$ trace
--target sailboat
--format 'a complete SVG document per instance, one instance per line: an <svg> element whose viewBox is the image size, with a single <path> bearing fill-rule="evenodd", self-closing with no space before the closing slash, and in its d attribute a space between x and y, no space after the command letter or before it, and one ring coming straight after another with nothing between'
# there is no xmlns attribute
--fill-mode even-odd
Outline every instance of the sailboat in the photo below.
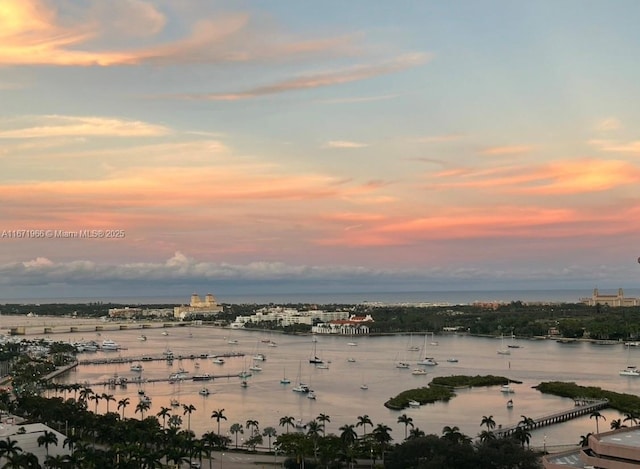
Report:
<svg viewBox="0 0 640 469"><path fill-rule="evenodd" d="M362 382L360 386L360 389L364 390L368 390L369 388L364 379L364 374L362 377Z"/></svg>
<svg viewBox="0 0 640 469"><path fill-rule="evenodd" d="M504 336L502 333L501 338L501 343L502 343L501 347L497 352L498 354L503 355L510 355L511 351L507 348L505 348L504 341Z"/></svg>
<svg viewBox="0 0 640 469"><path fill-rule="evenodd" d="M301 364L300 362L299 367L298 374L296 379L297 385L292 388L292 391L302 393L306 393L310 392L310 390L309 386L301 381Z"/></svg>
<svg viewBox="0 0 640 469"><path fill-rule="evenodd" d="M322 364L323 360L317 356L316 346L317 344L317 340L314 340L313 343L313 353L309 360L309 363L314 364ZM314 338L315 339L315 335Z"/></svg>
<svg viewBox="0 0 640 469"><path fill-rule="evenodd" d="M629 356L630 346L626 344L627 350L627 367L624 369L619 371L619 375L623 376L627 376L640 377L640 371L637 367L633 365L629 365Z"/></svg>
<svg viewBox="0 0 640 469"><path fill-rule="evenodd" d="M439 344L434 338L434 332L432 332L431 335L431 340L430 345L434 346L438 346Z"/></svg>
<svg viewBox="0 0 640 469"><path fill-rule="evenodd" d="M420 347L416 345L413 345L412 340L412 334L410 334L409 344L407 348L408 351L419 351L420 349Z"/></svg>
<svg viewBox="0 0 640 469"><path fill-rule="evenodd" d="M291 383L290 379L286 377L286 370L283 371L283 376L280 381L281 384L289 384Z"/></svg>
<svg viewBox="0 0 640 469"><path fill-rule="evenodd" d="M437 361L432 357L429 357L425 356L422 360L417 362L418 365L433 366L434 366L438 365ZM425 333L424 340L423 352L426 356L427 342L427 336Z"/></svg>

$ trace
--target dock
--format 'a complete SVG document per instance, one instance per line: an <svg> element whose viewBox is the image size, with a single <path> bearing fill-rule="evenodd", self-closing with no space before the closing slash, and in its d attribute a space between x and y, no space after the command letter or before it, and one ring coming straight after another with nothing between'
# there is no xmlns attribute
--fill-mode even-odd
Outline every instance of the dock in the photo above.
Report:
<svg viewBox="0 0 640 469"><path fill-rule="evenodd" d="M534 429L554 424L559 423L579 417L607 407L609 404L608 400L600 400L583 398L574 399L575 405L572 409L555 413L532 419L526 426L522 423L505 427L500 426L491 432L498 438L507 436L513 434L519 426L528 429Z"/></svg>
<svg viewBox="0 0 640 469"><path fill-rule="evenodd" d="M124 356L105 357L105 356L83 359L78 361L78 365L92 365L113 364L138 362L157 361L172 361L185 359L189 359L193 360L198 359L207 359L219 357L227 358L240 357L246 356L244 352L231 352L230 353L226 353L211 355L204 353L197 355L193 354L187 355L173 355L173 359L165 355Z"/></svg>

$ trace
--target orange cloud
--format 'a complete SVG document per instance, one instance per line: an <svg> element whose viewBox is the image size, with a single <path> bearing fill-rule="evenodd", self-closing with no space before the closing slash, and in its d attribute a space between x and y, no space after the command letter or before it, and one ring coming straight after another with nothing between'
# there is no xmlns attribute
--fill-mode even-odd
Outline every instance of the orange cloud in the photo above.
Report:
<svg viewBox="0 0 640 469"><path fill-rule="evenodd" d="M136 0L110 0L108 7L98 4L87 8L67 3L55 5L59 11L43 0L3 0L0 10L0 64L13 65L104 66L150 63L176 63L245 61L266 59L277 60L326 52L343 55L353 52L352 37L347 36L307 40L284 38L277 31L254 31L255 26L247 13L219 13L213 18L204 17L195 22L189 35L183 38L154 45L124 50L96 50L90 42L99 39L148 36L153 38L166 31L167 17L149 3Z"/></svg>
<svg viewBox="0 0 640 469"><path fill-rule="evenodd" d="M640 168L626 161L612 160L581 159L575 160L558 161L536 166L514 166L477 170L461 169L443 172L434 175L434 179L438 181L432 186L438 188L453 188L486 189L493 191L546 195L573 194L608 190L620 186L638 183L640 179ZM456 179L449 182L442 182L443 178Z"/></svg>

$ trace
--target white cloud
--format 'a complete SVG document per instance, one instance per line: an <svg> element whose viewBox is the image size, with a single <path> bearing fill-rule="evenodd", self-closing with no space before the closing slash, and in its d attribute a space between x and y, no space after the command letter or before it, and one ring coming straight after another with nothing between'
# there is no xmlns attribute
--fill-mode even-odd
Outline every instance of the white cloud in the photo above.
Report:
<svg viewBox="0 0 640 469"><path fill-rule="evenodd" d="M161 136L170 133L169 129L163 126L137 121L100 117L53 115L43 115L9 119L0 121L0 139L15 139L74 136L103 136L136 137Z"/></svg>

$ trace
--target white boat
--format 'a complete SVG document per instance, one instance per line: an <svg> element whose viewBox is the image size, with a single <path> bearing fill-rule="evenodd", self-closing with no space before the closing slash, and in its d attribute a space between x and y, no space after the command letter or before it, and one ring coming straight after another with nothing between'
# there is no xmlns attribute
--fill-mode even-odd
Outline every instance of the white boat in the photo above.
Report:
<svg viewBox="0 0 640 469"><path fill-rule="evenodd" d="M438 365L438 364L433 357L425 357L425 358L417 363L418 365L429 366L434 366Z"/></svg>
<svg viewBox="0 0 640 469"><path fill-rule="evenodd" d="M167 336L170 334L166 331L162 331L161 335L162 334L163 336Z"/></svg>
<svg viewBox="0 0 640 469"><path fill-rule="evenodd" d="M410 400L408 403L409 407L414 408L419 408L421 404L417 401L413 400Z"/></svg>
<svg viewBox="0 0 640 469"><path fill-rule="evenodd" d="M299 383L299 384L293 387L292 390L292 391L302 393L309 393L310 391L310 389L308 385L304 383Z"/></svg>
<svg viewBox="0 0 640 469"><path fill-rule="evenodd" d="M216 357L212 359L212 361L213 363L221 365L225 363L225 360L221 357Z"/></svg>
<svg viewBox="0 0 640 469"><path fill-rule="evenodd" d="M210 390L208 388L204 387L200 389L199 394L204 396L208 396L210 394Z"/></svg>
<svg viewBox="0 0 640 469"><path fill-rule="evenodd" d="M150 397L146 395L144 395L140 397L140 402L147 403L147 404L151 404L152 401Z"/></svg>
<svg viewBox="0 0 640 469"><path fill-rule="evenodd" d="M267 356L262 353L256 353L252 358L254 359L252 360L265 361Z"/></svg>
<svg viewBox="0 0 640 469"><path fill-rule="evenodd" d="M143 368L141 364L139 363L135 363L130 366L130 370L133 371L139 372L143 371Z"/></svg>
<svg viewBox="0 0 640 469"><path fill-rule="evenodd" d="M355 342L348 342L348 344L346 345L351 346L355 346L359 345Z"/></svg>
<svg viewBox="0 0 640 469"><path fill-rule="evenodd" d="M346 360L351 363L355 363L356 361L356 359L354 357L350 357Z"/></svg>
<svg viewBox="0 0 640 469"><path fill-rule="evenodd" d="M507 401L506 407L509 408L513 408L513 402L511 399Z"/></svg>
<svg viewBox="0 0 640 469"><path fill-rule="evenodd" d="M263 370L259 365L254 363L250 368L249 366L249 370L254 371L258 371L258 372Z"/></svg>
<svg viewBox="0 0 640 469"><path fill-rule="evenodd" d="M248 383L244 378L241 382L241 387L245 388L248 387Z"/></svg>
<svg viewBox="0 0 640 469"><path fill-rule="evenodd" d="M186 379L189 373L183 370L178 370L180 371L172 373L168 376L170 381L182 380Z"/></svg>
<svg viewBox="0 0 640 469"><path fill-rule="evenodd" d="M313 391L309 391L307 394L307 398L310 399L314 400L316 399L316 395Z"/></svg>
<svg viewBox="0 0 640 469"><path fill-rule="evenodd" d="M636 366L629 365L631 366L628 366L624 369L619 371L619 375L626 376L640 377L640 370L638 370Z"/></svg>
<svg viewBox="0 0 640 469"><path fill-rule="evenodd" d="M316 366L317 369L329 369L329 365L324 363L321 363Z"/></svg>
<svg viewBox="0 0 640 469"><path fill-rule="evenodd" d="M502 393L506 393L506 394L510 393L514 393L514 391L509 384L504 384L506 385L502 385L501 390Z"/></svg>
<svg viewBox="0 0 640 469"><path fill-rule="evenodd" d="M118 344L112 340L108 339L104 339L102 343L102 350L109 351L116 351L120 349L120 348L119 344Z"/></svg>
<svg viewBox="0 0 640 469"><path fill-rule="evenodd" d="M286 371L287 370L283 371L283 376L280 381L281 384L290 384L291 382L291 380L290 379L286 377Z"/></svg>
<svg viewBox="0 0 640 469"><path fill-rule="evenodd" d="M301 419L298 419L295 423L294 425L296 429L306 429L307 425L303 423Z"/></svg>
<svg viewBox="0 0 640 469"><path fill-rule="evenodd" d="M142 333L139 337L138 335L138 340L142 341L146 341L147 340L147 336L143 334Z"/></svg>
<svg viewBox="0 0 640 469"><path fill-rule="evenodd" d="M180 405L180 403L178 399L174 398L173 397L170 401L170 406L173 407L179 407Z"/></svg>
<svg viewBox="0 0 640 469"><path fill-rule="evenodd" d="M363 383L362 385L361 383L360 389L364 390L368 390L369 388L367 384Z"/></svg>
<svg viewBox="0 0 640 469"><path fill-rule="evenodd" d="M238 340L234 339L230 339L232 340L228 340L228 344L233 345L237 345L239 343Z"/></svg>
<svg viewBox="0 0 640 469"><path fill-rule="evenodd" d="M427 375L427 371L423 369L417 368L412 371L412 375Z"/></svg>
<svg viewBox="0 0 640 469"><path fill-rule="evenodd" d="M199 368L200 366L200 362L196 361L194 364L194 366L195 368Z"/></svg>
<svg viewBox="0 0 640 469"><path fill-rule="evenodd" d="M447 362L453 363L457 363L458 361L458 359L453 357L447 359Z"/></svg>
<svg viewBox="0 0 640 469"><path fill-rule="evenodd" d="M408 369L410 368L410 364L406 362L401 361L396 363L396 368L403 369Z"/></svg>

